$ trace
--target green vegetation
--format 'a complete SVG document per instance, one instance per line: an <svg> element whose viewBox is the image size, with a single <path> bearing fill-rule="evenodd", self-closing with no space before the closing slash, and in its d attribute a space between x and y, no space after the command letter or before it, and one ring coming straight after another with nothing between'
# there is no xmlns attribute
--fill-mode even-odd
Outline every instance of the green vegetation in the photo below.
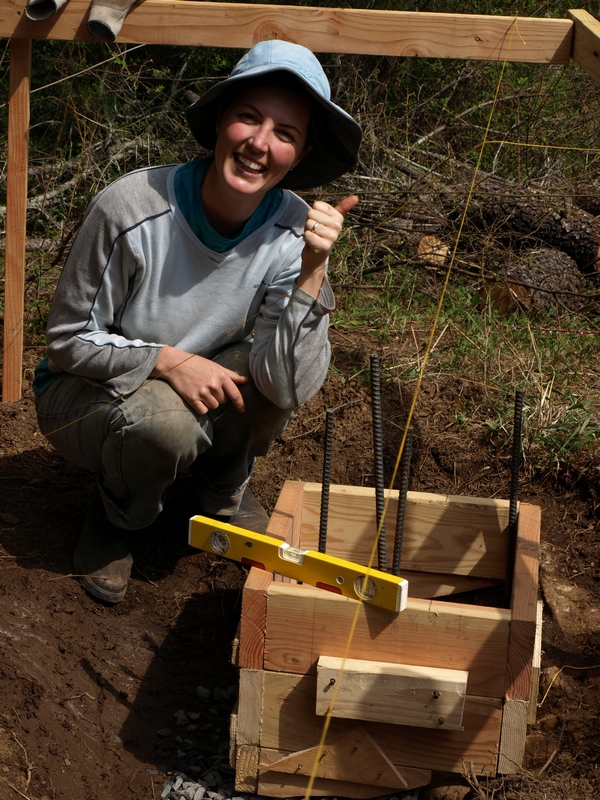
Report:
<svg viewBox="0 0 600 800"><path fill-rule="evenodd" d="M507 225L506 204L518 199L560 212L568 223L575 208L600 213L597 184L600 89L579 68L534 65L322 55L335 99L362 120L365 136L361 162L353 175L322 191L330 199L355 191L361 197L330 269L339 305L332 324L352 335L367 332L398 346L395 362L386 367L391 378L408 383L416 381L432 330L448 264L452 269L424 378L432 382L455 378L480 386L480 403L465 402L454 410L455 425L464 434L484 428L501 448L511 441L513 392L520 385L526 390L524 446L528 468L559 474L576 466L581 472L598 452L598 367L593 355L599 331L596 275L577 272L557 283L556 272L544 273L544 249L562 246L544 239L541 228L526 234ZM238 50L36 42L34 47L28 236L26 342L42 344L45 318L65 254L90 199L110 181L132 168L193 158L198 149L183 121L187 90L198 94L227 73L240 55ZM427 0L423 2L385 2L376 8L446 12L565 16L569 3ZM492 284L511 285L508 276L527 287L543 286L529 305L522 300L510 311L501 311L486 292ZM442 259L417 255L422 236L432 236L448 250ZM0 110L0 147L6 147L6 104ZM6 48L2 59L4 97L8 59ZM355 2L354 7L372 7L372 2ZM541 252L532 272L532 255ZM478 174L473 173L482 150Z"/></svg>

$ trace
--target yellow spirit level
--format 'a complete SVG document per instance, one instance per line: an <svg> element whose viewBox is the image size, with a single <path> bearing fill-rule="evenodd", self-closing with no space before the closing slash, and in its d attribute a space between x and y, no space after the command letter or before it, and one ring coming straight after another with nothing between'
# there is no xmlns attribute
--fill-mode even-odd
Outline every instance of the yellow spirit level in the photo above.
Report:
<svg viewBox="0 0 600 800"><path fill-rule="evenodd" d="M257 533L203 516L195 516L190 519L188 541L191 546L252 566L269 571L351 598L398 613L407 606L408 582L403 578L365 567L355 563L314 551L295 548L277 538Z"/></svg>

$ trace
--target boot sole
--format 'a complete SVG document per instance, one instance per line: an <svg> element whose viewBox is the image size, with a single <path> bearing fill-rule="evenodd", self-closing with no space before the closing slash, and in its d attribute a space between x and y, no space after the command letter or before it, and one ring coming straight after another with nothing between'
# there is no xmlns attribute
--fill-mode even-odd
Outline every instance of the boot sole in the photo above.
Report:
<svg viewBox="0 0 600 800"><path fill-rule="evenodd" d="M127 589L127 584L123 590L113 592L100 587L95 583L94 578L90 576L82 575L78 579L86 592L95 598L111 604L115 604L121 601L125 596Z"/></svg>

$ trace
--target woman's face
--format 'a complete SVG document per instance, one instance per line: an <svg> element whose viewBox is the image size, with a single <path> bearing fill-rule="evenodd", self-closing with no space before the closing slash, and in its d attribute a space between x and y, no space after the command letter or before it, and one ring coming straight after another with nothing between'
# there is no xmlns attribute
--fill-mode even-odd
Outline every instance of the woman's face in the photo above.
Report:
<svg viewBox="0 0 600 800"><path fill-rule="evenodd" d="M219 178L231 189L245 195L263 194L278 183L301 159L309 149L305 147L310 114L310 104L307 98L279 85L269 85L250 89L236 97L220 116L217 126L217 137L214 162Z"/></svg>

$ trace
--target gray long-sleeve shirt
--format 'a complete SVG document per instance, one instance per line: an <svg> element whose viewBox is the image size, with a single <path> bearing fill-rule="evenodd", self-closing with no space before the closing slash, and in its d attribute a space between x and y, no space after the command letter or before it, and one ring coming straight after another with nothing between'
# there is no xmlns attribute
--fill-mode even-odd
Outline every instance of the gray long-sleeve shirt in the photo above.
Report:
<svg viewBox="0 0 600 800"><path fill-rule="evenodd" d="M193 234L176 202L173 183L177 165L139 170L124 176L101 192L90 206L66 262L51 309L47 332L49 370L71 372L103 386L113 397L136 390L150 374L164 344L210 358L228 344L251 339L250 369L257 387L279 407L290 408L306 402L321 386L329 364L328 313L334 306L333 294L326 278L317 300L294 284L300 270L307 204L287 190L277 211L264 224L236 246L222 254L211 251Z"/></svg>

